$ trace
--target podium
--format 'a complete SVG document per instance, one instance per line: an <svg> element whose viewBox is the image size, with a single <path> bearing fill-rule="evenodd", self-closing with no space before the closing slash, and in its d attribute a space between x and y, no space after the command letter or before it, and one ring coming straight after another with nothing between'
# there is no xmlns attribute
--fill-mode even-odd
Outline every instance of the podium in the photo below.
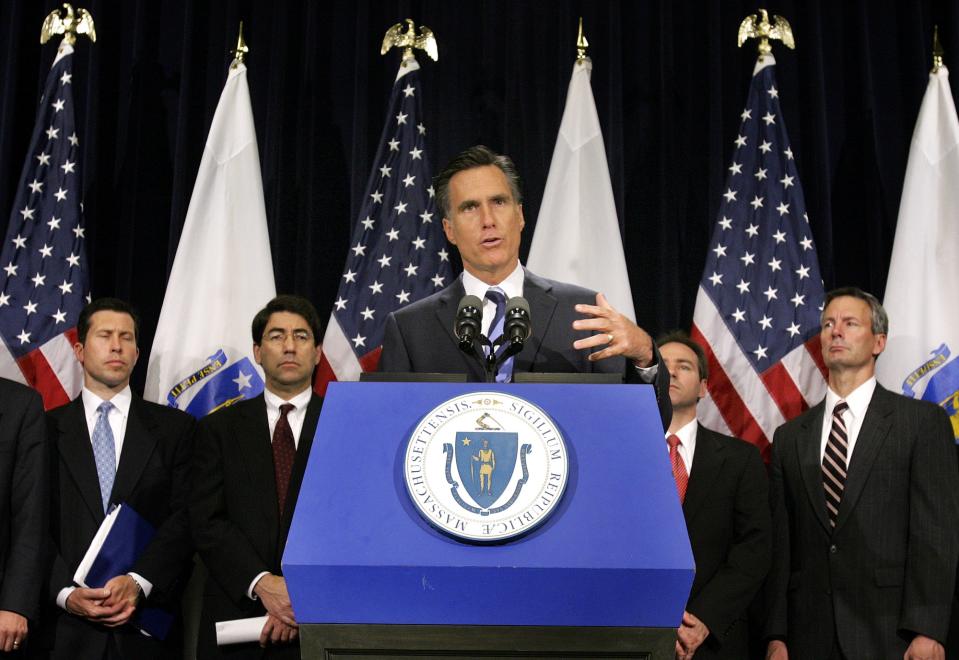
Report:
<svg viewBox="0 0 959 660"><path fill-rule="evenodd" d="M602 657L673 658L675 635L693 579L694 567L685 524L670 468L652 387L641 385L512 385L427 383L332 383L327 393L283 559L283 568L300 628L303 658L461 658ZM452 398L475 399L478 392L516 396L545 412L564 438L569 461L565 490L547 519L526 534L500 543L465 542L435 527L420 511L409 494L404 470L408 441L426 413Z"/></svg>

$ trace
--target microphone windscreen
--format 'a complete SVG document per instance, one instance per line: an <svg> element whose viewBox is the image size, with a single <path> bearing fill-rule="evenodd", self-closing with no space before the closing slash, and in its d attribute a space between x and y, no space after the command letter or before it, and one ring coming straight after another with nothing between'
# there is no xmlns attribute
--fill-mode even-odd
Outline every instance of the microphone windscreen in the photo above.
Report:
<svg viewBox="0 0 959 660"><path fill-rule="evenodd" d="M526 315L530 316L530 307L528 301L520 295L509 299L506 305L507 315L511 311L517 308L525 311Z"/></svg>
<svg viewBox="0 0 959 660"><path fill-rule="evenodd" d="M465 308L472 307L480 311L480 314L483 307L483 303L481 299L474 295L466 295L459 302L457 310L457 316L459 316Z"/></svg>

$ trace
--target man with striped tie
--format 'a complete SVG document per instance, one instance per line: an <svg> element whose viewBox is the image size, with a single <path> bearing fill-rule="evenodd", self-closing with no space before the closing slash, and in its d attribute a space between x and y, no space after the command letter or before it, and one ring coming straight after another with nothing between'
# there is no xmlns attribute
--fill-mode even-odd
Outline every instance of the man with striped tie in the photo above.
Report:
<svg viewBox="0 0 959 660"><path fill-rule="evenodd" d="M874 296L852 287L834 290L826 295L820 339L829 382L824 401L777 430L773 445L770 486L774 531L773 565L767 584L769 615L767 623L768 658L945 658L942 642L947 632L959 550L959 481L952 428L942 407L894 394L876 384L875 362L886 346L888 315Z"/></svg>

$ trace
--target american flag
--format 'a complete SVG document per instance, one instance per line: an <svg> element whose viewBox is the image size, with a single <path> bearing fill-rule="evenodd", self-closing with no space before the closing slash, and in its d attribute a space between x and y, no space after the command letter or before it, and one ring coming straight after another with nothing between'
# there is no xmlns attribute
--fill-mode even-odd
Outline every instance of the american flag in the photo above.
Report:
<svg viewBox="0 0 959 660"><path fill-rule="evenodd" d="M768 456L769 444L777 427L819 401L825 393L825 373L818 337L824 290L802 190L781 111L773 56L765 55L757 61L742 119L696 302L692 335L706 350L709 362L708 397L700 402L699 415L705 425L753 442Z"/></svg>
<svg viewBox="0 0 959 660"><path fill-rule="evenodd" d="M0 375L29 384L41 393L47 409L64 404L80 392L82 372L71 347L77 341L76 326L79 314L88 299L88 268L85 253L81 198L80 141L76 131L73 93L72 46L62 43L46 82L27 156L18 185L0 258Z"/></svg>
<svg viewBox="0 0 959 660"><path fill-rule="evenodd" d="M453 277L448 248L441 226L442 216L436 209L431 177L432 173L426 149L427 130L422 119L419 67L415 59L405 59L392 90L386 121L353 234L336 301L324 336L322 360L316 372L314 390L323 395L329 381L357 380L361 372L377 370L386 319L389 313L448 286Z"/></svg>

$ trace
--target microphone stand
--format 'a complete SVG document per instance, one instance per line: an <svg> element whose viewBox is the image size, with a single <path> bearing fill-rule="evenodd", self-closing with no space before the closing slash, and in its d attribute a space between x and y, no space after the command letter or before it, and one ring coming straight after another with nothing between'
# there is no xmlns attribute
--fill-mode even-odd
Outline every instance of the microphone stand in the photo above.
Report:
<svg viewBox="0 0 959 660"><path fill-rule="evenodd" d="M503 362L521 352L525 341L512 341L507 348L497 355L497 349L508 340L505 334L493 341L483 334L479 334L470 345L460 344L460 348L479 361L484 371L486 383L495 383L498 368ZM489 354L477 349L477 342L483 347L489 348Z"/></svg>

